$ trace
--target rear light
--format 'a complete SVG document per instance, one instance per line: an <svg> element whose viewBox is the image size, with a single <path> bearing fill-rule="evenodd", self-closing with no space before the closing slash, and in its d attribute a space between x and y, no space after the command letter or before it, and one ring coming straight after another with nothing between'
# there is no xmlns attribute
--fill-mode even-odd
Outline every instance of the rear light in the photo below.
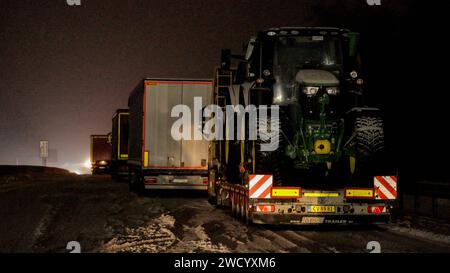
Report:
<svg viewBox="0 0 450 273"><path fill-rule="evenodd" d="M152 177L150 178L145 178L145 184L156 184L157 182L157 178Z"/></svg>
<svg viewBox="0 0 450 273"><path fill-rule="evenodd" d="M209 184L209 180L208 179L204 179L203 182L204 185L208 185Z"/></svg>
<svg viewBox="0 0 450 273"><path fill-rule="evenodd" d="M275 212L275 206L273 205L257 205L256 207L256 211L259 212Z"/></svg>
<svg viewBox="0 0 450 273"><path fill-rule="evenodd" d="M386 211L386 207L384 206L368 206L368 213L377 214L385 213Z"/></svg>

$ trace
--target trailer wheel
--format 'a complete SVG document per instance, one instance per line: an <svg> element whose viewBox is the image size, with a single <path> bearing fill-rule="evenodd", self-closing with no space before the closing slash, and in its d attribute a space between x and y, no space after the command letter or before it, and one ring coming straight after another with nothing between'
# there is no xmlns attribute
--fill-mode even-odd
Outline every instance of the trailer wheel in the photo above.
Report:
<svg viewBox="0 0 450 273"><path fill-rule="evenodd" d="M237 197L236 212L236 218L240 220L241 218L241 198L239 194Z"/></svg>
<svg viewBox="0 0 450 273"><path fill-rule="evenodd" d="M136 174L133 172L129 172L128 176L129 178L128 180L129 190L133 192L136 190Z"/></svg>
<svg viewBox="0 0 450 273"><path fill-rule="evenodd" d="M234 218L235 212L235 206L234 201L232 196L230 196L231 208L232 215Z"/></svg>
<svg viewBox="0 0 450 273"><path fill-rule="evenodd" d="M222 196L223 194L221 189L219 189L218 195L216 197L216 206L220 207L223 206L223 198Z"/></svg>
<svg viewBox="0 0 450 273"><path fill-rule="evenodd" d="M212 205L217 205L218 203L218 199L217 192L215 186L216 185L215 180L215 172L214 170L210 170L209 173L208 178L209 176L208 191L208 202ZM215 192L215 196L212 195L211 192Z"/></svg>
<svg viewBox="0 0 450 273"><path fill-rule="evenodd" d="M237 206L235 196L235 195L234 193L231 197L232 211L233 218L234 216L236 219L237 215Z"/></svg>
<svg viewBox="0 0 450 273"><path fill-rule="evenodd" d="M247 199L244 203L244 223L247 224L248 224L248 203Z"/></svg>
<svg viewBox="0 0 450 273"><path fill-rule="evenodd" d="M217 205L218 203L218 198L213 196L209 193L209 192L208 190L208 202L212 205Z"/></svg>
<svg viewBox="0 0 450 273"><path fill-rule="evenodd" d="M246 215L245 204L245 200L241 200L240 213L240 218L244 223L245 221Z"/></svg>
<svg viewBox="0 0 450 273"><path fill-rule="evenodd" d="M137 175L135 186L136 189L136 193L141 196L145 195L146 191L145 188L144 179L142 175Z"/></svg>

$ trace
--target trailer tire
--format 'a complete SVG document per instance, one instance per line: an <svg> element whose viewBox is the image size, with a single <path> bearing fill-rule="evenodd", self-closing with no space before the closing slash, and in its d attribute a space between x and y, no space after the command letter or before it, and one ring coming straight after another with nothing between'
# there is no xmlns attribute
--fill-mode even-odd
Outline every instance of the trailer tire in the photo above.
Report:
<svg viewBox="0 0 450 273"><path fill-rule="evenodd" d="M250 214L248 206L248 204L246 204L245 217L244 221L246 224L247 225L251 225L252 223L251 219L250 218Z"/></svg>
<svg viewBox="0 0 450 273"><path fill-rule="evenodd" d="M212 205L217 205L217 199L218 198L214 197L208 193L208 203Z"/></svg>
<svg viewBox="0 0 450 273"><path fill-rule="evenodd" d="M241 218L241 198L239 194L237 197L236 212L236 218L240 220Z"/></svg>
<svg viewBox="0 0 450 273"><path fill-rule="evenodd" d="M218 195L216 197L216 206L220 207L223 206L222 195L223 194L221 190L219 190Z"/></svg>
<svg viewBox="0 0 450 273"><path fill-rule="evenodd" d="M129 177L128 181L129 189L131 192L135 192L136 190L136 174L133 172L129 172L128 178Z"/></svg>
<svg viewBox="0 0 450 273"><path fill-rule="evenodd" d="M245 209L245 201L243 200L241 200L240 211L240 219L244 222L245 222L245 218L246 214Z"/></svg>
<svg viewBox="0 0 450 273"><path fill-rule="evenodd" d="M137 175L136 184L136 193L141 196L144 196L146 193L145 185L144 183L144 179L142 175Z"/></svg>
<svg viewBox="0 0 450 273"><path fill-rule="evenodd" d="M236 219L237 215L237 206L235 198L235 197L234 193L231 197L232 213L233 217L235 217Z"/></svg>
<svg viewBox="0 0 450 273"><path fill-rule="evenodd" d="M231 207L231 211L233 218L235 214L235 212L234 201L232 197L233 196L230 196Z"/></svg>

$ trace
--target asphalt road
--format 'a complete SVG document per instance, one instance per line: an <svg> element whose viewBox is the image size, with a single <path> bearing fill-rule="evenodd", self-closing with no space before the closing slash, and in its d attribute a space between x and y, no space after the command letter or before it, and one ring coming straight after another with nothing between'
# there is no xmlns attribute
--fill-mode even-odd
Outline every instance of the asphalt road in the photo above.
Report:
<svg viewBox="0 0 450 273"><path fill-rule="evenodd" d="M436 223L431 220L403 219L395 223L377 226L323 227L269 226L246 225L233 218L228 210L217 208L207 203L205 193L194 194L183 192L160 193L153 196L141 197L129 192L126 184L113 181L107 176L81 176L62 174L48 174L35 176L0 176L0 252L67 252L66 247L69 241L76 241L80 243L82 252L266 252L328 252L369 252L366 247L369 241L378 241L382 252L450 252L450 236L441 234L450 231L448 223Z"/></svg>

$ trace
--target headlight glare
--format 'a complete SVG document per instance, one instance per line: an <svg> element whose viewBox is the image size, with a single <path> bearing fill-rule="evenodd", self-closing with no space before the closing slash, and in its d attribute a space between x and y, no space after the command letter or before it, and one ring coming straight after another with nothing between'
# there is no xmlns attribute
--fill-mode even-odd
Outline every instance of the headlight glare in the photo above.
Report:
<svg viewBox="0 0 450 273"><path fill-rule="evenodd" d="M340 91L338 87L327 87L326 90L329 95L336 95L340 93Z"/></svg>
<svg viewBox="0 0 450 273"><path fill-rule="evenodd" d="M309 96L313 96L314 95L319 91L319 87L305 87L303 90L304 93Z"/></svg>

